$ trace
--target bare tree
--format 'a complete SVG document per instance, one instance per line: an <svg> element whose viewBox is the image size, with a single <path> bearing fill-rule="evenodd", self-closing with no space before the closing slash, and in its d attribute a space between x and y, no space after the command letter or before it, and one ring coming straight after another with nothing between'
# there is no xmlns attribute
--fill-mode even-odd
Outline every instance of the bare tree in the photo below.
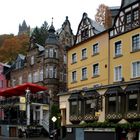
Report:
<svg viewBox="0 0 140 140"><path fill-rule="evenodd" d="M111 27L112 23L111 14L111 10L110 12L109 7L103 4L99 5L99 8L97 10L97 14L96 12L95 18L96 22L97 22L102 25L107 29L110 27Z"/></svg>

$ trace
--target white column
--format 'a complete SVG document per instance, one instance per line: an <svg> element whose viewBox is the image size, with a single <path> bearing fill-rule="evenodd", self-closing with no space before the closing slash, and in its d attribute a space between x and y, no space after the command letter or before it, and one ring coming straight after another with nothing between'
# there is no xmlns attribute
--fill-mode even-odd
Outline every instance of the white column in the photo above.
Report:
<svg viewBox="0 0 140 140"><path fill-rule="evenodd" d="M27 121L27 123L26 121L27 125L30 125L30 90L27 89L26 92L26 113L27 119L26 117Z"/></svg>
<svg viewBox="0 0 140 140"><path fill-rule="evenodd" d="M40 125L42 125L43 115L43 106L40 106Z"/></svg>
<svg viewBox="0 0 140 140"><path fill-rule="evenodd" d="M36 118L36 106L33 106L33 119L35 122Z"/></svg>
<svg viewBox="0 0 140 140"><path fill-rule="evenodd" d="M27 115L27 125L30 125L30 105L31 104L27 103L27 113L26 111Z"/></svg>

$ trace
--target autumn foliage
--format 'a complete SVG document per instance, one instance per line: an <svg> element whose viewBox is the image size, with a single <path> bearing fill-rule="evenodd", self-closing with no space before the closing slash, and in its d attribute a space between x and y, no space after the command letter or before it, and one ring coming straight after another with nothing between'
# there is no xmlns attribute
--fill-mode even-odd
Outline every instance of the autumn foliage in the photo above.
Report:
<svg viewBox="0 0 140 140"><path fill-rule="evenodd" d="M14 60L18 53L26 54L27 48L28 48L29 40L29 36L25 34L19 36L9 35L1 35L0 38L0 62L8 62Z"/></svg>
<svg viewBox="0 0 140 140"><path fill-rule="evenodd" d="M106 29L110 28L112 24L111 11L110 12L109 7L103 4L99 5L99 8L97 10L97 12L95 16L95 20L100 24L104 26L105 30Z"/></svg>

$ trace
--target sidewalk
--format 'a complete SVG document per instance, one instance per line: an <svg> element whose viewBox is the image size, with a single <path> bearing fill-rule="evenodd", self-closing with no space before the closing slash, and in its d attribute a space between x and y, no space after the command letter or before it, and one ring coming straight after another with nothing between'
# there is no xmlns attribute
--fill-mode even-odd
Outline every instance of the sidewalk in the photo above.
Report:
<svg viewBox="0 0 140 140"><path fill-rule="evenodd" d="M12 137L8 137L0 136L0 140L51 140L49 138L45 137L35 137L37 138L33 137L29 138L24 138Z"/></svg>

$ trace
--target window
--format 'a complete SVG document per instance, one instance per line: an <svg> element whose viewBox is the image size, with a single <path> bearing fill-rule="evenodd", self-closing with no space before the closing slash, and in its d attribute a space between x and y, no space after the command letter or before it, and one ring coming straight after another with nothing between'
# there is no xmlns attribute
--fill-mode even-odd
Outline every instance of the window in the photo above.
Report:
<svg viewBox="0 0 140 140"><path fill-rule="evenodd" d="M110 96L108 100L108 112L111 113L117 112L116 111L116 96Z"/></svg>
<svg viewBox="0 0 140 140"><path fill-rule="evenodd" d="M99 47L98 43L97 43L93 45L93 55L100 53L99 52Z"/></svg>
<svg viewBox="0 0 140 140"><path fill-rule="evenodd" d="M82 80L88 79L87 78L87 68L82 68Z"/></svg>
<svg viewBox="0 0 140 140"><path fill-rule="evenodd" d="M89 37L88 28L87 28L82 31L81 32L81 40L84 40L88 38Z"/></svg>
<svg viewBox="0 0 140 140"><path fill-rule="evenodd" d="M49 57L52 58L53 58L53 48L50 48L49 53Z"/></svg>
<svg viewBox="0 0 140 140"><path fill-rule="evenodd" d="M0 88L3 88L3 80L0 80Z"/></svg>
<svg viewBox="0 0 140 140"><path fill-rule="evenodd" d="M77 111L78 107L77 109L78 103L77 101L73 101L71 102L70 103L70 115L77 115Z"/></svg>
<svg viewBox="0 0 140 140"><path fill-rule="evenodd" d="M122 51L121 45L121 41L117 41L119 42L115 42L115 56L117 56L121 55Z"/></svg>
<svg viewBox="0 0 140 140"><path fill-rule="evenodd" d="M3 72L3 68L4 67L0 66L0 74Z"/></svg>
<svg viewBox="0 0 140 140"><path fill-rule="evenodd" d="M68 74L64 73L64 77L63 81L66 82L67 82L67 75Z"/></svg>
<svg viewBox="0 0 140 140"><path fill-rule="evenodd" d="M31 65L35 64L34 63L34 56L31 56Z"/></svg>
<svg viewBox="0 0 140 140"><path fill-rule="evenodd" d="M129 23L131 23L131 13L127 13L129 14L126 14L126 21L127 25Z"/></svg>
<svg viewBox="0 0 140 140"><path fill-rule="evenodd" d="M64 64L67 64L67 58L65 53L63 58L64 60Z"/></svg>
<svg viewBox="0 0 140 140"><path fill-rule="evenodd" d="M140 50L140 35L138 34L132 37L132 51Z"/></svg>
<svg viewBox="0 0 140 140"><path fill-rule="evenodd" d="M86 59L87 57L87 49L85 48L86 49L82 49L82 59Z"/></svg>
<svg viewBox="0 0 140 140"><path fill-rule="evenodd" d="M54 49L54 55L53 53L54 58L58 58L58 50L56 49Z"/></svg>
<svg viewBox="0 0 140 140"><path fill-rule="evenodd" d="M19 61L16 61L16 69L20 69L21 67L21 60L17 60Z"/></svg>
<svg viewBox="0 0 140 140"><path fill-rule="evenodd" d="M114 80L117 81L121 81L122 79L122 67L121 66L117 66L116 68L115 66L114 75Z"/></svg>
<svg viewBox="0 0 140 140"><path fill-rule="evenodd" d="M48 58L49 54L49 52L47 48L45 51L45 58Z"/></svg>
<svg viewBox="0 0 140 140"><path fill-rule="evenodd" d="M72 63L76 63L77 61L76 53L72 54Z"/></svg>
<svg viewBox="0 0 140 140"><path fill-rule="evenodd" d="M132 78L140 77L140 61L136 61L138 62L133 62L132 65Z"/></svg>
<svg viewBox="0 0 140 140"><path fill-rule="evenodd" d="M46 69L46 78L57 78L57 68L53 66L47 66Z"/></svg>
<svg viewBox="0 0 140 140"><path fill-rule="evenodd" d="M96 110L97 104L97 99L89 99L85 101L85 106L86 110L85 108L85 114L94 114Z"/></svg>
<svg viewBox="0 0 140 140"><path fill-rule="evenodd" d="M43 82L43 70L44 69L40 70L40 77L39 77L41 82L42 80Z"/></svg>
<svg viewBox="0 0 140 140"><path fill-rule="evenodd" d="M99 64L94 64L93 67L93 77L96 76L100 75L99 74Z"/></svg>
<svg viewBox="0 0 140 140"><path fill-rule="evenodd" d="M134 12L133 10L133 18L134 22L136 20L138 20L139 16L139 10L135 10Z"/></svg>
<svg viewBox="0 0 140 140"><path fill-rule="evenodd" d="M38 82L39 81L39 77L38 72L34 72L33 77L33 82Z"/></svg>
<svg viewBox="0 0 140 140"><path fill-rule="evenodd" d="M49 78L53 78L53 67L51 65L49 68Z"/></svg>
<svg viewBox="0 0 140 140"><path fill-rule="evenodd" d="M12 86L15 86L16 84L16 80L14 79L12 79Z"/></svg>
<svg viewBox="0 0 140 140"><path fill-rule="evenodd" d="M22 76L20 76L19 79L19 84L22 84Z"/></svg>
<svg viewBox="0 0 140 140"><path fill-rule="evenodd" d="M53 67L53 78L57 78L57 68L55 67Z"/></svg>
<svg viewBox="0 0 140 140"><path fill-rule="evenodd" d="M76 71L73 71L72 74L72 82L76 82L77 78L76 80Z"/></svg>
<svg viewBox="0 0 140 140"><path fill-rule="evenodd" d="M128 97L129 101L128 102L128 111L137 111L138 106L137 103L137 98L138 98L137 94L129 94Z"/></svg>
<svg viewBox="0 0 140 140"><path fill-rule="evenodd" d="M28 82L32 82L32 77L31 73L29 74L28 75Z"/></svg>

